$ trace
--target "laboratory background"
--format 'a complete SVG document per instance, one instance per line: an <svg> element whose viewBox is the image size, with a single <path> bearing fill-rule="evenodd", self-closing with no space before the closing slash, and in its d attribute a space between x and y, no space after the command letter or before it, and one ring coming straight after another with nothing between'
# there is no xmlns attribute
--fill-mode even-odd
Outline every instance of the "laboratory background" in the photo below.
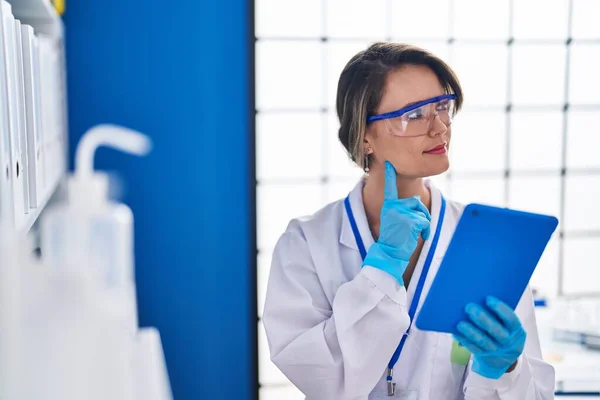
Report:
<svg viewBox="0 0 600 400"><path fill-rule="evenodd" d="M155 0L2 0L0 39L0 348L0 382L0 399L94 399L232 399L293 400L305 398L271 362L261 319L273 247L291 218L311 214L328 203L345 197L365 172L351 162L337 139L336 83L345 64L356 53L377 40L416 44L441 57L456 71L466 93L463 109L454 120L450 171L431 179L448 198L465 203L476 202L557 216L560 222L529 283L535 292L537 320L545 359L555 365L557 398L600 398L600 219L600 23L600 0L252 0L167 2Z"/></svg>

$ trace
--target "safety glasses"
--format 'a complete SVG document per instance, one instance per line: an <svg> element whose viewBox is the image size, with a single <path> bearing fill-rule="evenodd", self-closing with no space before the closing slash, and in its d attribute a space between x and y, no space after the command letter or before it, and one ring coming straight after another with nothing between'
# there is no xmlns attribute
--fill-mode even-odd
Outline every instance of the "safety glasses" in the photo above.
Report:
<svg viewBox="0 0 600 400"><path fill-rule="evenodd" d="M449 127L456 112L455 105L455 101L457 97L455 94L446 94L422 101L395 111L382 114L367 116L367 123L382 121L385 123L386 129L391 135L409 137L425 135L431 130L435 117L438 116L443 124Z"/></svg>

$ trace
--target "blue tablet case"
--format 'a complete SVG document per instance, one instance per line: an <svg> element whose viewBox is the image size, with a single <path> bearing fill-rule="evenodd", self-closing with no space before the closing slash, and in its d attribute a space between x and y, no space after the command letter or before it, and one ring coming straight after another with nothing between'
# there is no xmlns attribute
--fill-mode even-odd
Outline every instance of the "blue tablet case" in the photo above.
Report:
<svg viewBox="0 0 600 400"><path fill-rule="evenodd" d="M478 204L469 204L465 208L416 321L416 327L423 330L452 333L456 332L456 325L467 317L464 308L468 303L474 302L484 306L486 296L491 295L496 297L515 309L528 284L538 262L547 244L558 224L557 218L549 216Z"/></svg>

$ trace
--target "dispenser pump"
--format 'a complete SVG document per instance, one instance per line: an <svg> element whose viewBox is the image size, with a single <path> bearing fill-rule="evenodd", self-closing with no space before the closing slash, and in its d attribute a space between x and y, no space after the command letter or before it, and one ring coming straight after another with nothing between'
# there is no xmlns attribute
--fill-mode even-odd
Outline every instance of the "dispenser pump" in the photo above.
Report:
<svg viewBox="0 0 600 400"><path fill-rule="evenodd" d="M142 156L148 154L152 147L150 139L144 135L133 130L113 125L103 124L90 129L82 138L76 150L75 165L75 171L68 181L68 192L69 200L78 203L84 203L88 206L108 199L108 179L106 174L94 171L94 157L97 148L101 146L111 147L135 155Z"/></svg>

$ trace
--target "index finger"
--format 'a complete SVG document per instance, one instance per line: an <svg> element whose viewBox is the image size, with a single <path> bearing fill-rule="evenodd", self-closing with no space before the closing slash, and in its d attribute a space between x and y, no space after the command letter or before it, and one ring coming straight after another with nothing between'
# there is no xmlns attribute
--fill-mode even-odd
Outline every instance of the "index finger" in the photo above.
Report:
<svg viewBox="0 0 600 400"><path fill-rule="evenodd" d="M396 172L392 164L388 160L385 163L385 180L384 195L384 199L389 200L393 200L398 198L398 195L396 179Z"/></svg>

